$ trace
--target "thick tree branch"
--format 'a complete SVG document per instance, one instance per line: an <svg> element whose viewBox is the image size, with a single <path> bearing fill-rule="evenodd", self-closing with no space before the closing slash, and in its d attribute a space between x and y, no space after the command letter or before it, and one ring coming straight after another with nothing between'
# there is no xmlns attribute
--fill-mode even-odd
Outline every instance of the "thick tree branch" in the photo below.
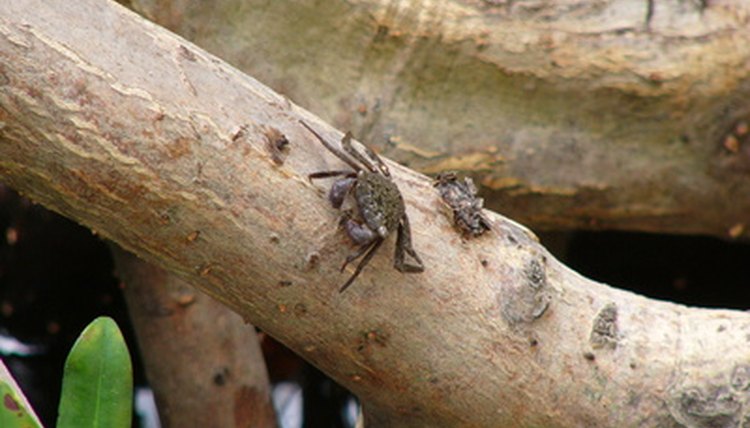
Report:
<svg viewBox="0 0 750 428"><path fill-rule="evenodd" d="M246 324L241 317L176 277L112 245L118 276L122 279L130 317L134 326L149 381L154 391L162 427L190 427L276 428L276 418L271 401L268 375L254 326Z"/></svg>
<svg viewBox="0 0 750 428"><path fill-rule="evenodd" d="M407 426L736 426L750 412L750 314L734 311L697 309L648 299L588 281L554 260L524 227L488 212L493 231L478 239L463 241L442 213L439 196L426 177L394 164L390 166L407 202L415 246L427 266L424 274L403 275L392 268L392 238L346 294L336 292L344 277L337 268L351 249L348 239L337 229L338 215L325 198L323 185L309 183L307 173L341 165L297 123L302 117L331 139L341 135L283 98L209 54L112 3L96 0L80 0L75 8L39 0L0 2L0 173L4 181L43 204L90 227L147 260L170 270L212 295L328 373L360 396L374 415ZM284 154L276 152L280 133L290 142Z"/></svg>
<svg viewBox="0 0 750 428"><path fill-rule="evenodd" d="M750 96L750 34L747 30L748 3L740 1L507 1L337 0L322 2L281 2L226 0L208 3L194 0L132 1L136 8L158 22L187 37L343 129L377 145L389 157L426 173L455 168L472 173L483 185L488 206L538 228L606 228L704 234L726 237L750 237L750 104L746 101Z"/></svg>

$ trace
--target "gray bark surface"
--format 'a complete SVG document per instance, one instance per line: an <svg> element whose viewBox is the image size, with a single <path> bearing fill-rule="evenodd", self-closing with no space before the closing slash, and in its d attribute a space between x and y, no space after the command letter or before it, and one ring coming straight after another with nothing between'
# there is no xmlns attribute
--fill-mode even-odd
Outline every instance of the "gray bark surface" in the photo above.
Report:
<svg viewBox="0 0 750 428"><path fill-rule="evenodd" d="M750 133L750 58L749 3L741 1L635 1L631 0L509 1L450 0L442 1L337 0L317 2L223 0L212 2L184 0L132 1L135 9L217 55L343 130L348 130L377 147L390 158L427 174L453 169L471 173L481 186L489 207L537 229L613 229L698 234L734 238L750 236Z"/></svg>

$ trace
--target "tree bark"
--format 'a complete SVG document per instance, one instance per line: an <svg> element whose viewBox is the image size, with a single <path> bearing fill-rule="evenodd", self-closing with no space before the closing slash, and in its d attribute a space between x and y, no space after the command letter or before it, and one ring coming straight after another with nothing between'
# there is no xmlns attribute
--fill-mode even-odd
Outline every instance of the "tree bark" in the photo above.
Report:
<svg viewBox="0 0 750 428"><path fill-rule="evenodd" d="M72 8L56 2L23 0L0 3L0 177L33 199L89 227L150 262L159 265L205 291L295 351L358 395L378 419L399 426L615 426L619 427L738 426L750 416L750 314L738 311L697 309L648 299L584 279L551 257L526 228L488 211L492 232L466 241L455 231L429 178L391 162L389 167L405 198L412 226L414 246L427 267L423 274L402 274L392 268L394 238L390 238L346 294L337 291L350 272L338 273L339 264L353 249L325 195L326 185L306 179L310 172L343 167L298 122L303 118L330 140L342 135L284 98L197 47L109 1L81 0Z"/></svg>
<svg viewBox="0 0 750 428"><path fill-rule="evenodd" d="M118 275L122 281L129 314L134 326L149 381L154 391L162 427L233 427L266 428L276 427L276 419L271 400L269 379L254 327L245 323L241 317L176 277L112 245Z"/></svg>
<svg viewBox="0 0 750 428"><path fill-rule="evenodd" d="M488 206L539 229L602 228L699 234L738 238L750 236L750 103L750 33L747 26L750 4L739 1L576 0L560 2L469 0L429 1L337 0L322 2L280 2L233 0L210 2L183 0L131 1L137 10L226 60L339 127L377 146L386 156L428 174L453 169L470 173L483 185Z"/></svg>

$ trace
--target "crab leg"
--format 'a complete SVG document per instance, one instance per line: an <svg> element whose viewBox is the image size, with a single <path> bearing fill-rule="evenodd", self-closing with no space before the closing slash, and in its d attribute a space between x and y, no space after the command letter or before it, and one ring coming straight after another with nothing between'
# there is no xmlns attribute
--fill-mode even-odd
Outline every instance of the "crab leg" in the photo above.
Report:
<svg viewBox="0 0 750 428"><path fill-rule="evenodd" d="M379 156L371 149L367 145L362 144L363 150L368 157L373 161L374 161L375 165L382 174L387 177L391 177L390 172L387 166Z"/></svg>
<svg viewBox="0 0 750 428"><path fill-rule="evenodd" d="M340 272L343 272L347 265L360 257L369 249L374 245L374 242L370 242L370 243L363 245L357 249L357 251L347 256L345 260L340 269Z"/></svg>
<svg viewBox="0 0 750 428"><path fill-rule="evenodd" d="M344 175L351 175L351 177L356 177L356 173L349 170L334 170L332 171L323 171L312 173L308 175L308 179L312 180L313 179L317 179L333 177Z"/></svg>
<svg viewBox="0 0 750 428"><path fill-rule="evenodd" d="M367 168L370 172L377 173L379 168L384 175L389 176L389 172L385 166L379 159L377 160L378 168L376 168L368 158L364 156L354 148L351 142L352 138L351 132L347 132L341 140L341 145L345 152L354 158ZM368 156L374 160L376 157L375 153L367 147L363 145L364 149Z"/></svg>
<svg viewBox="0 0 750 428"><path fill-rule="evenodd" d="M354 161L348 157L343 152L332 145L328 142L305 122L301 120L299 122L309 131L333 154L353 168L356 171L361 171L363 168Z"/></svg>
<svg viewBox="0 0 750 428"><path fill-rule="evenodd" d="M397 238L394 260L394 268L405 273L418 273L424 271L424 265L420 258L412 247L410 229L408 217L404 215L398 227ZM405 253L412 257L418 264L412 264L405 261Z"/></svg>
<svg viewBox="0 0 750 428"><path fill-rule="evenodd" d="M364 257L360 262L355 270L355 271L348 281L340 288L339 292L342 292L346 290L356 278L362 270L371 259L377 250L384 241L384 239L378 239L368 246L362 247L366 249L369 247L369 249Z"/></svg>

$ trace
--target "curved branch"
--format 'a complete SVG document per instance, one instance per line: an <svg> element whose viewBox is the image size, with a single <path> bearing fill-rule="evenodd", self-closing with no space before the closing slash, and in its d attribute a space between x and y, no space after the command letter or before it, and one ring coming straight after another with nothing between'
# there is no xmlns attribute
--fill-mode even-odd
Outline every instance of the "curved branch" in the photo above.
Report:
<svg viewBox="0 0 750 428"><path fill-rule="evenodd" d="M748 2L735 1L497 1L463 0L429 1L340 0L307 3L228 0L210 3L186 0L181 2L133 1L139 10L218 55L336 125L381 148L384 155L428 174L454 169L471 173L483 187L488 206L539 228L605 228L703 234L733 238L750 236L750 179L750 79L746 69L750 58L750 34L747 30Z"/></svg>
<svg viewBox="0 0 750 428"><path fill-rule="evenodd" d="M743 312L697 309L651 300L586 280L550 257L528 230L496 214L487 213L492 232L464 242L441 212L441 200L427 178L391 162L389 167L407 202L415 247L425 263L425 273L406 276L391 268L391 254L379 253L348 291L339 295L337 287L343 277L336 269L349 251L349 240L337 230L337 213L330 208L323 189L306 180L309 173L340 164L298 124L301 118L330 136L341 136L300 108L198 48L108 1L80 0L75 9L40 0L0 2L0 158L0 174L9 185L194 284L281 341L361 397L373 416L405 426L710 426L739 424L750 408L750 356L747 352L750 316Z"/></svg>

